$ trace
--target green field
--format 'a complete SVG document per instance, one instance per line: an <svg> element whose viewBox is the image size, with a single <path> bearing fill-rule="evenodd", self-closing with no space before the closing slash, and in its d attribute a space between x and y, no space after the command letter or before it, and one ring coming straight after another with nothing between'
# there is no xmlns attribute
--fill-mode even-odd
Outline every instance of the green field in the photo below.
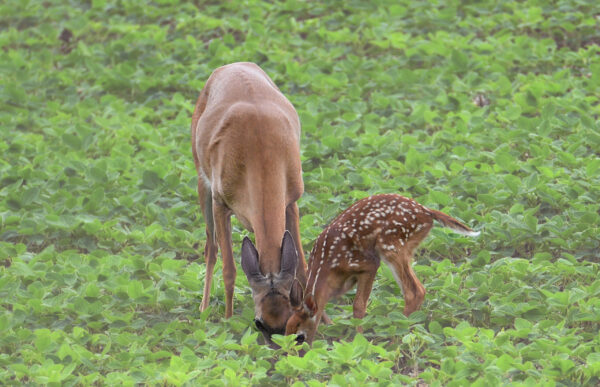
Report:
<svg viewBox="0 0 600 387"><path fill-rule="evenodd" d="M215 1L139 0L45 1L5 0L0 3L0 380L2 385L268 385L322 385L575 386L600 384L600 2L592 0L456 1ZM437 226L416 254L415 271L428 291L422 309L405 319L401 292L388 268L381 266L363 324L365 334L357 334L352 316L352 292L326 307L335 324L321 327L313 348L293 346L293 337L277 337L283 349L269 350L252 324L253 304L247 281L239 264L233 318L224 321L224 290L219 259L213 283L211 309L199 313L205 267L203 260L204 224L198 204L189 130L194 102L213 68L236 61L256 61L271 77L299 111L303 130L301 141L305 193L300 200L302 241L306 252L331 218L356 200L374 193L396 192L443 211L482 232L478 238L463 237ZM245 230L235 220L233 240L236 262Z"/></svg>

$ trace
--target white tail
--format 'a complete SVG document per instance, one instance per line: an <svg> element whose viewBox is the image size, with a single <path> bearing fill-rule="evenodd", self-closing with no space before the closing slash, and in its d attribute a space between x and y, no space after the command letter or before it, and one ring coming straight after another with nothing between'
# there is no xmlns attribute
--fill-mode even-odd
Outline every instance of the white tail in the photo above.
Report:
<svg viewBox="0 0 600 387"><path fill-rule="evenodd" d="M218 247L221 249L226 296L226 317L231 317L233 310L233 294L236 271L232 252L230 215L234 214L246 228L255 233L256 249L249 239L244 241L242 252L242 266L250 281L254 296L257 325L262 324L263 332L277 331L282 333L291 310L287 297L277 297L273 289L288 292L295 274L304 284L306 265L300 241L298 208L296 202L303 193L303 185L299 147L300 123L295 109L264 71L252 63L234 63L215 70L209 78L198 99L192 119L191 131L193 155L198 177L198 192L206 224L207 239L205 253L207 267L201 310L208 308L214 266ZM290 236L283 236L286 230L290 231Z"/></svg>
<svg viewBox="0 0 600 387"><path fill-rule="evenodd" d="M396 194L380 194L360 200L339 215L319 236L310 255L308 278L305 289L293 288L290 297L295 310L286 327L286 334L297 334L297 340L312 342L326 303L331 298L345 293L356 284L357 289L353 307L354 318L363 318L376 273L382 260L389 266L404 295L405 303L404 314L408 316L420 307L424 299L425 289L414 273L411 263L414 250L428 234L433 225L434 219L453 230L465 235L475 236L479 234L457 220L439 211L426 208L413 200Z"/></svg>
<svg viewBox="0 0 600 387"><path fill-rule="evenodd" d="M429 209L427 209L434 219L438 221L443 225L447 227L460 234L472 237L480 236L480 232L471 230L470 228L461 223L457 220L440 211Z"/></svg>

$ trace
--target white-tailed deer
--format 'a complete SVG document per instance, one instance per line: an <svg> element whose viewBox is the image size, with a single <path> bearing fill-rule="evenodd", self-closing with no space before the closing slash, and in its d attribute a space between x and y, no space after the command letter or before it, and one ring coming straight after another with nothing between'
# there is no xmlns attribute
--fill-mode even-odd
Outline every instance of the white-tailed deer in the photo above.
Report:
<svg viewBox="0 0 600 387"><path fill-rule="evenodd" d="M225 317L231 317L233 310L233 296L236 271L232 250L230 217L233 213L247 229L255 234L256 248L248 238L244 240L242 251L242 265L251 286L255 303L256 324L269 341L271 333L284 333L286 322L292 312L288 296L294 277L305 283L306 264L300 238L297 201L303 193L303 185L299 147L300 123L296 110L264 71L254 63L235 63L218 68L211 74L196 103L191 126L192 150L198 177L198 193L206 225L207 238L205 247L206 275L201 310L208 308L213 272L219 247L221 250L226 297Z"/></svg>
<svg viewBox="0 0 600 387"><path fill-rule="evenodd" d="M424 299L425 289L416 276L411 266L413 251L428 234L435 220L459 233L470 236L480 235L455 219L439 211L426 208L413 200L396 194L382 194L365 198L355 203L333 220L317 239L310 255L308 277L305 289L295 282L289 296L295 311L286 324L286 334L297 334L297 341L312 343L325 306L329 299L344 294L356 284L357 290L353 305L353 314L355 318L363 318L376 273L382 260L389 266L404 295L405 303L404 314L408 316L420 307Z"/></svg>

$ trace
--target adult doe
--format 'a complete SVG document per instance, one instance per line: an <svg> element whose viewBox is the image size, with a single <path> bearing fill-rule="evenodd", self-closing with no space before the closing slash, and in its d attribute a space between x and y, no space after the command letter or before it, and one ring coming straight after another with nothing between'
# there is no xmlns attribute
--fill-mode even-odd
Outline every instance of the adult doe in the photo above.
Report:
<svg viewBox="0 0 600 387"><path fill-rule="evenodd" d="M225 318L233 314L233 296L236 271L232 250L230 217L233 213L247 229L255 234L256 248L248 238L243 242L241 263L252 289L255 306L255 323L269 341L271 333L285 333L285 324L292 312L288 295L295 276L304 284L306 276L306 263L300 240L298 208L296 202L303 193L303 185L299 146L300 124L296 110L264 71L254 63L234 63L216 69L210 76L197 101L191 124L191 135L193 156L198 176L198 195L205 220L207 237L205 249L206 275L201 310L208 308L213 274L218 247L221 249L226 297Z"/></svg>

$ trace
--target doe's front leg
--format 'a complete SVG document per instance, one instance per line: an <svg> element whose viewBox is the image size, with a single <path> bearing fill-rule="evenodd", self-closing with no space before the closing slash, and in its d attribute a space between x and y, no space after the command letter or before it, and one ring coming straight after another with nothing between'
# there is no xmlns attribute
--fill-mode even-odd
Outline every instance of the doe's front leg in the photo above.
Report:
<svg viewBox="0 0 600 387"><path fill-rule="evenodd" d="M214 223L212 211L212 198L210 190L210 186L205 185L199 176L198 185L198 190L199 200L205 222L206 234L206 242L204 252L206 266L202 301L200 307L201 312L205 311L209 306L212 281L216 262L218 249L214 232Z"/></svg>
<svg viewBox="0 0 600 387"><path fill-rule="evenodd" d="M226 298L226 308L225 317L228 318L232 316L233 312L233 297L236 275L236 269L232 250L230 210L225 206L213 200L213 212L216 236L221 252L223 263L223 277L225 286Z"/></svg>

